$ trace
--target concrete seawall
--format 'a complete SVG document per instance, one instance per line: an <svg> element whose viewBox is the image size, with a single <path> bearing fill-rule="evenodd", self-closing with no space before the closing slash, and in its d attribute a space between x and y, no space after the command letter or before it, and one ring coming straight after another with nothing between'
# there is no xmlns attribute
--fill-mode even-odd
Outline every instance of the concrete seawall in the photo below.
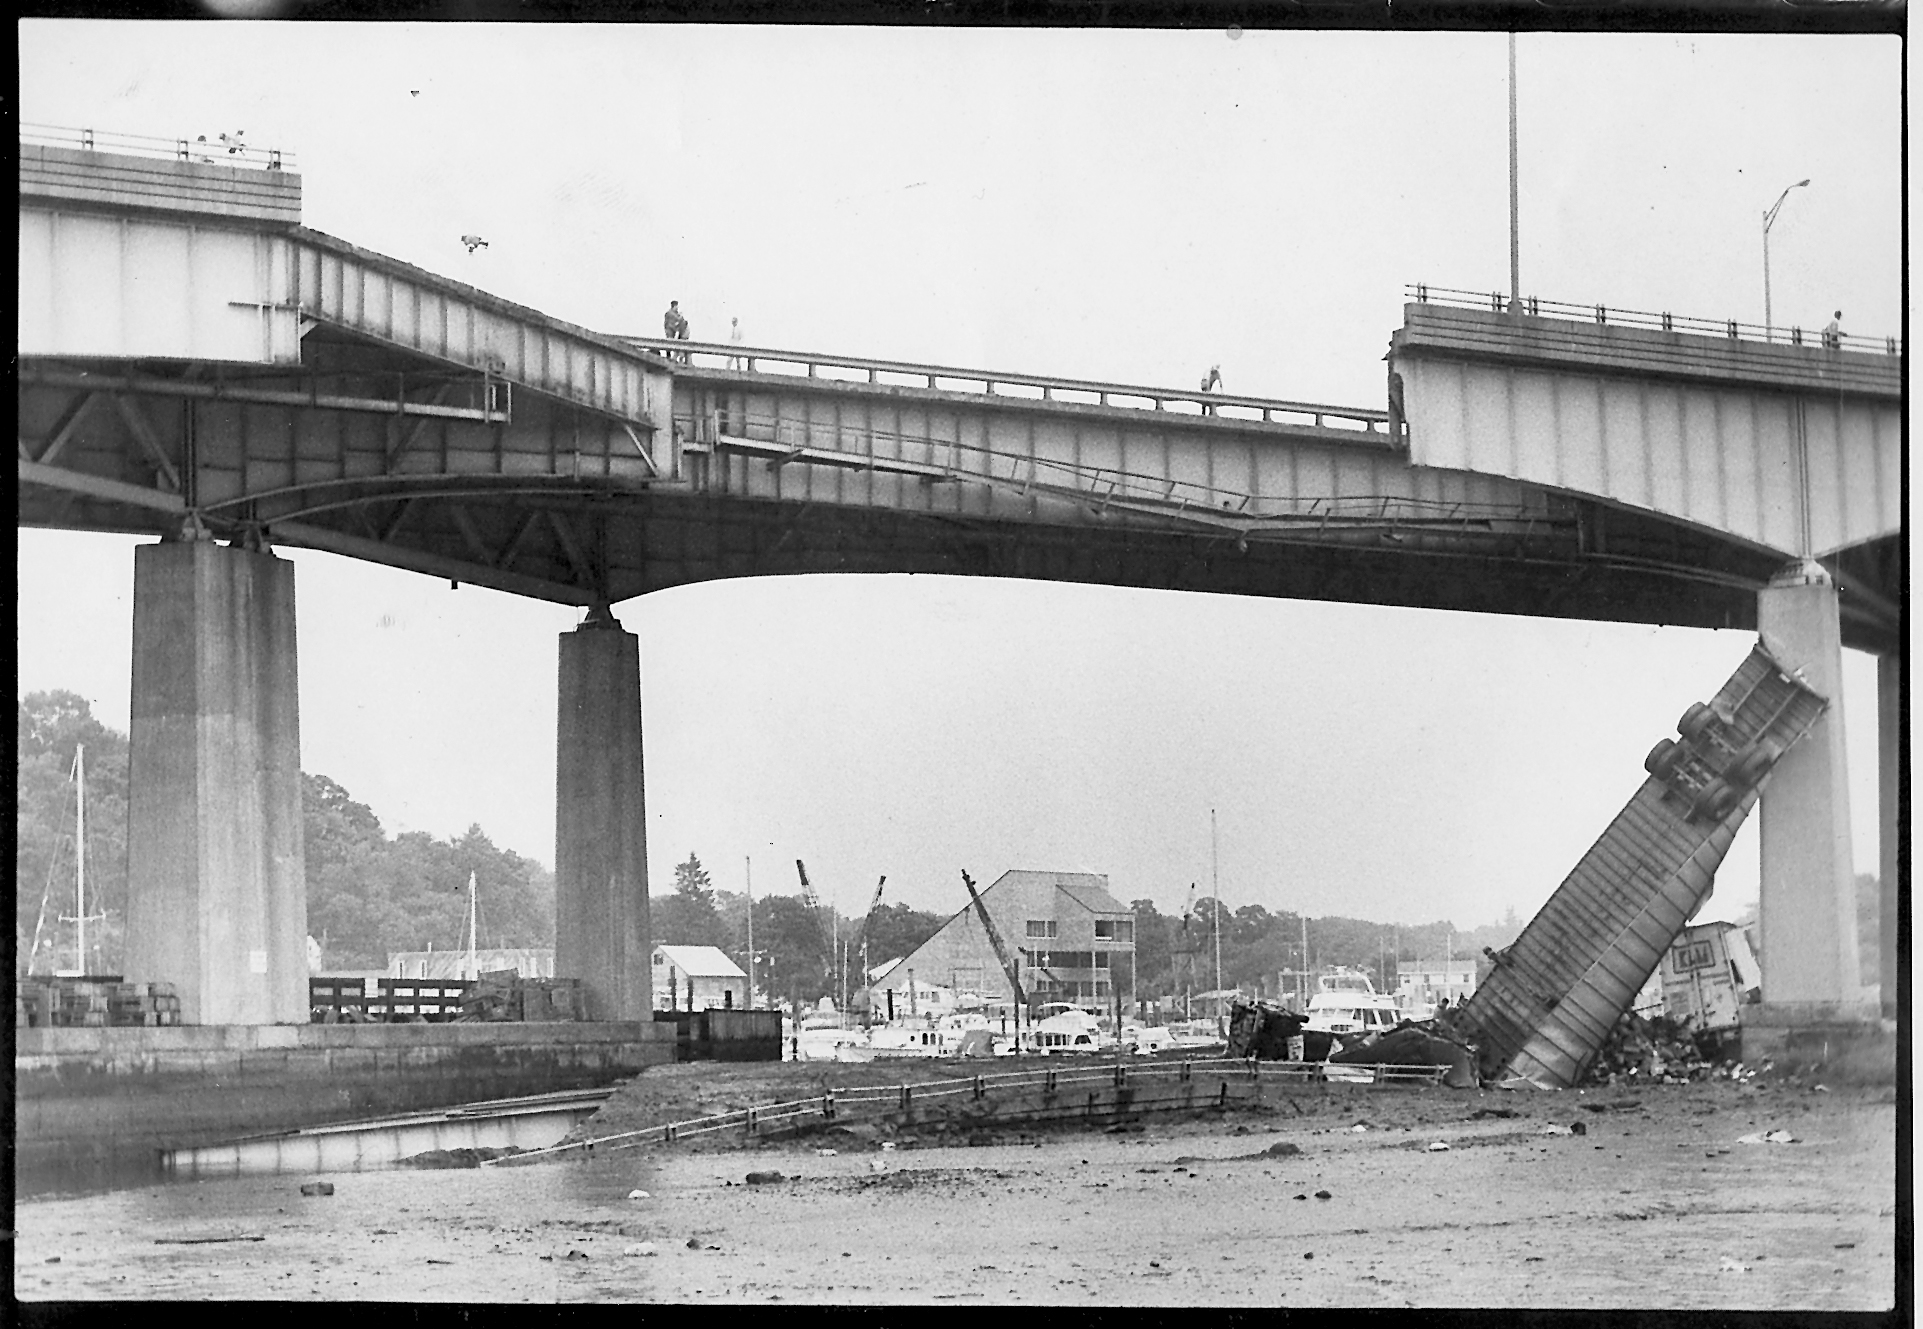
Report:
<svg viewBox="0 0 1923 1329"><path fill-rule="evenodd" d="M20 1195L149 1183L160 1178L159 1151L376 1115L611 1084L674 1058L673 1027L649 1022L220 1026L156 1028L28 1028L15 1030L16 1184Z"/></svg>

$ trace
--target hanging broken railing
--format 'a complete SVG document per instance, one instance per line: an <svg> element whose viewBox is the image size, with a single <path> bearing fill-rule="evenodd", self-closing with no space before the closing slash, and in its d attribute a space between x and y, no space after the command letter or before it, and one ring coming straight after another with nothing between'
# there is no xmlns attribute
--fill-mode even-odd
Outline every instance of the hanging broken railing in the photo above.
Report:
<svg viewBox="0 0 1923 1329"><path fill-rule="evenodd" d="M1039 1101L995 1117L1003 1125L1027 1117L1100 1116L1224 1107L1240 1096L1232 1086L1249 1087L1267 1081L1310 1083L1325 1081L1372 1084L1438 1084L1448 1068L1436 1066L1335 1064L1307 1062L1258 1062L1235 1057L1145 1064L1109 1063L1047 1068L880 1086L848 1086L798 1100L749 1107L533 1150L489 1161L484 1166L512 1165L549 1158L670 1143L732 1130L757 1139L895 1112L906 1114L921 1106L961 1098L984 1102L996 1095L1039 1094ZM1128 1090L1132 1087L1177 1085L1178 1094L1162 1101L1132 1097L1102 1101L1093 1089ZM1072 1101L1069 1091L1081 1091L1081 1101Z"/></svg>

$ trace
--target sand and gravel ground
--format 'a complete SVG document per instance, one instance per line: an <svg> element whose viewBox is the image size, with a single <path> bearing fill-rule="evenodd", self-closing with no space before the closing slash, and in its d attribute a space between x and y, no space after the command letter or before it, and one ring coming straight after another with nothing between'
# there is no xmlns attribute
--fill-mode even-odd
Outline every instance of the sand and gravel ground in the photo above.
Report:
<svg viewBox="0 0 1923 1329"><path fill-rule="evenodd" d="M1001 1131L972 1147L881 1132L752 1146L600 1148L591 1161L474 1170L335 1174L333 1196L302 1197L303 1175L212 1181L18 1204L15 1293L29 1302L124 1298L440 1301L1220 1305L1877 1310L1891 1306L1896 1272L1895 1095L1891 1090L1715 1083L1581 1094L1326 1086L1276 1093L1258 1110L1143 1119L1138 1129ZM627 1105L625 1126L719 1087L685 1066ZM1741 1135L1786 1128L1798 1143L1742 1145ZM782 1171L787 1181L746 1186L748 1171ZM1540 1133L1581 1121L1583 1135Z"/></svg>

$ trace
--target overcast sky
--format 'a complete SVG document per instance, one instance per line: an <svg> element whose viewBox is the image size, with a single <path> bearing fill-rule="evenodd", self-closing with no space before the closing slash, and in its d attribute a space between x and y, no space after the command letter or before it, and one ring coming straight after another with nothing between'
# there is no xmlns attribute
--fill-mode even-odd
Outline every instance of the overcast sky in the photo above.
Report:
<svg viewBox="0 0 1923 1329"><path fill-rule="evenodd" d="M234 131L296 155L307 225L600 331L657 335L671 297L707 339L739 317L749 344L1184 387L1219 363L1227 391L1380 408L1385 354L1408 283L1495 290L1508 285L1506 38L1501 35L167 24L34 21L19 25L22 121L171 137ZM1105 872L1116 895L1174 907L1211 880L1210 808L1218 813L1220 890L1228 904L1469 927L1538 908L1642 780L1641 758L1690 702L1710 696L1753 644L1751 635L971 579L896 576L763 579L673 589L616 607L641 640L651 889L663 893L691 850L724 888L793 891L798 857L826 900L858 913L883 872L891 899L946 913L966 903L958 871L986 881L1013 867ZM1896 38L1544 35L1520 38L1522 287L1546 298L1761 322L1761 213L1801 178L1770 234L1775 321L1879 335L1901 330L1901 47ZM395 830L456 834L477 821L497 842L552 864L556 641L578 612L320 554L283 549L298 567L303 768L336 778ZM21 532L18 688L72 687L115 727L127 725L133 539ZM1876 871L1874 661L1846 652L1844 695L1858 870ZM1702 917L1737 917L1757 896L1753 819Z"/></svg>

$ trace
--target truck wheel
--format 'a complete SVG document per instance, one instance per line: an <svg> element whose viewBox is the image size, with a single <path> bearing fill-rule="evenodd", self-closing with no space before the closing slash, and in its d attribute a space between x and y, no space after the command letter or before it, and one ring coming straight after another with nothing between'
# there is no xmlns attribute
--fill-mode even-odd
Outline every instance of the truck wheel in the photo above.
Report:
<svg viewBox="0 0 1923 1329"><path fill-rule="evenodd" d="M1782 747L1772 742L1763 739L1745 751L1726 773L1726 778L1733 784L1743 788L1754 787L1782 754Z"/></svg>
<svg viewBox="0 0 1923 1329"><path fill-rule="evenodd" d="M1692 809L1692 816L1706 816L1713 821L1721 821L1735 807L1741 796L1738 790L1719 779L1711 782L1703 791Z"/></svg>
<svg viewBox="0 0 1923 1329"><path fill-rule="evenodd" d="M1694 740L1700 737L1716 719L1715 714L1706 703L1697 702L1688 708L1678 722L1678 731L1685 740Z"/></svg>
<svg viewBox="0 0 1923 1329"><path fill-rule="evenodd" d="M1645 771L1660 781L1667 781L1683 758L1683 750L1674 740L1666 738L1659 741L1650 751L1645 760Z"/></svg>

